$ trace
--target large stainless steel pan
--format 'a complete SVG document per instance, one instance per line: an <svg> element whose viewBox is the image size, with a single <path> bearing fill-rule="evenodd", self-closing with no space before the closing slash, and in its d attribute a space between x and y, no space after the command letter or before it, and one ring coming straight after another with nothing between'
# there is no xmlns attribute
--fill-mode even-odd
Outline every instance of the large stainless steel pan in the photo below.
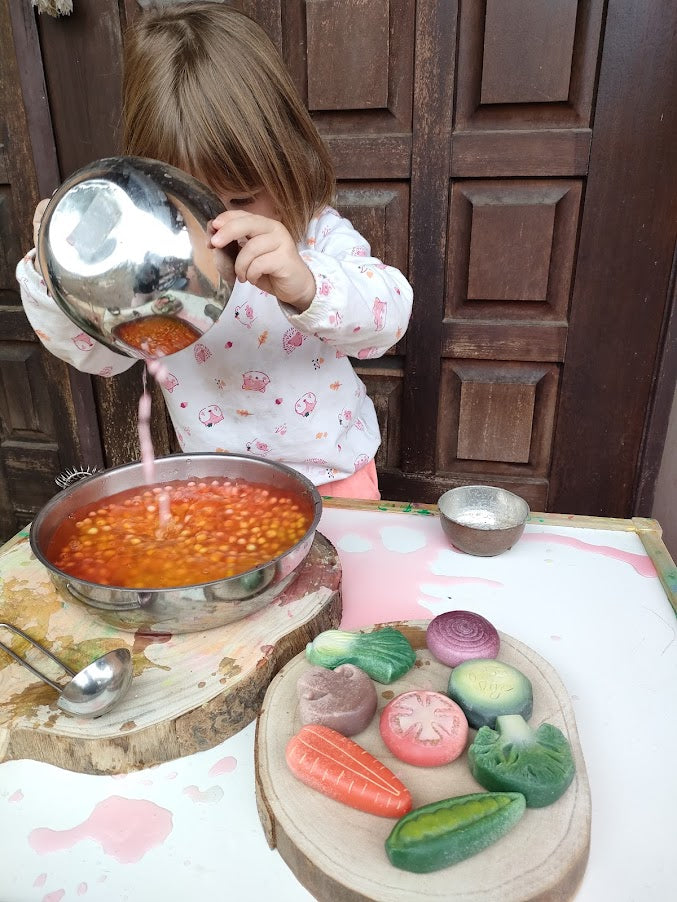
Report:
<svg viewBox="0 0 677 902"><path fill-rule="evenodd" d="M260 458L227 454L198 453L174 455L158 459L155 464L157 482L162 483L178 480L231 477L293 491L309 501L314 512L312 521L304 537L291 549L259 567L234 577L180 588L139 590L101 585L72 577L55 567L45 554L53 534L64 519L80 508L127 489L145 485L141 463L127 464L87 478L66 489L49 501L37 515L31 527L30 540L33 553L49 571L52 579L62 595L85 605L90 612L117 628L145 633L190 633L221 626L242 619L274 601L292 581L311 547L322 510L321 497L311 482L292 468Z"/></svg>

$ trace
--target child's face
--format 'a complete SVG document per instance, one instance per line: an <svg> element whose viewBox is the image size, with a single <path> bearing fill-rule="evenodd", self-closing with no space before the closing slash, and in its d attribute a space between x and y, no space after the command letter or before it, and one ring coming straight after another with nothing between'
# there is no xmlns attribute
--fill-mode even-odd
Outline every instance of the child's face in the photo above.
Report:
<svg viewBox="0 0 677 902"><path fill-rule="evenodd" d="M280 217L275 203L269 193L264 189L256 189L249 193L235 192L219 193L219 198L223 203L226 211L237 210L243 210L249 213L266 217L278 221Z"/></svg>

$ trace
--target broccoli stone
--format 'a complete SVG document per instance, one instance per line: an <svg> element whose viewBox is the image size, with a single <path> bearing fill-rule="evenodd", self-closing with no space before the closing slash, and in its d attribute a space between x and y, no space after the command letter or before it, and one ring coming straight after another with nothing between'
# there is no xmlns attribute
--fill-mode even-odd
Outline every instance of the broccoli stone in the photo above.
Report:
<svg viewBox="0 0 677 902"><path fill-rule="evenodd" d="M544 723L533 731L521 715L500 715L496 719L496 731L487 726L481 727L468 751L470 767L474 778L486 789L492 791L509 791L523 793L528 807L544 807L556 801L565 791L573 780L575 767L568 741L561 731L552 724Z"/></svg>

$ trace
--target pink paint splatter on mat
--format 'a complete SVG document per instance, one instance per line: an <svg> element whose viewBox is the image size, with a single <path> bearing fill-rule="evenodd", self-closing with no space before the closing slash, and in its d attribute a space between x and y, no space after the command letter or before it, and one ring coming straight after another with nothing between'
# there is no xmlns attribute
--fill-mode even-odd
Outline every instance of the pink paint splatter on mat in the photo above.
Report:
<svg viewBox="0 0 677 902"><path fill-rule="evenodd" d="M178 771L172 771L166 775L166 779L171 780L175 779L178 775Z"/></svg>
<svg viewBox="0 0 677 902"><path fill-rule="evenodd" d="M225 773L230 773L237 767L237 761L233 756L229 756L222 759L212 766L208 773L209 776L216 776Z"/></svg>
<svg viewBox="0 0 677 902"><path fill-rule="evenodd" d="M86 894L88 890L88 886L86 882L82 882L78 885L77 889L77 893L80 897L81 896Z"/></svg>
<svg viewBox="0 0 677 902"><path fill-rule="evenodd" d="M218 802L224 797L223 789L219 786L213 786L206 790L202 791L196 786L192 785L184 788L183 793L189 797L194 802L203 803Z"/></svg>
<svg viewBox="0 0 677 902"><path fill-rule="evenodd" d="M24 796L23 792L19 789L14 792L8 799L9 802L18 802L23 800Z"/></svg>
<svg viewBox="0 0 677 902"><path fill-rule="evenodd" d="M65 890L61 889L49 893L44 896L42 902L59 902L63 898L65 894Z"/></svg>
<svg viewBox="0 0 677 902"><path fill-rule="evenodd" d="M350 565L343 568L343 615L340 628L352 630L376 623L415 619L430 619L431 613L424 600L438 605L452 586L478 584L502 589L502 582L463 575L464 555L450 547L436 517L419 515L403 516L397 519L379 512L360 512L358 520L350 516L353 512L325 509L320 527L323 534L336 545L342 557L350 554ZM458 573L453 575L438 575L434 569L442 553L458 556ZM397 547L397 533L403 537L401 547ZM424 586L435 591L435 596L424 590ZM373 566L376 553L379 566Z"/></svg>
<svg viewBox="0 0 677 902"><path fill-rule="evenodd" d="M89 818L77 826L66 830L54 830L47 828L37 828L28 835L29 844L40 854L66 849L87 838L93 839L100 844L104 852L122 863L137 862L151 849L163 842L171 832L173 825L171 812L149 801L112 796L96 805Z"/></svg>
<svg viewBox="0 0 677 902"><path fill-rule="evenodd" d="M33 886L36 887L41 887L45 884L47 877L47 873L41 873L35 880Z"/></svg>
<svg viewBox="0 0 677 902"><path fill-rule="evenodd" d="M591 544L575 538L552 533L529 533L525 532L521 541L540 543L565 545L579 550L596 554L618 560L628 564L641 576L649 578L656 577L657 573L654 565L648 555L629 552L609 546Z"/></svg>

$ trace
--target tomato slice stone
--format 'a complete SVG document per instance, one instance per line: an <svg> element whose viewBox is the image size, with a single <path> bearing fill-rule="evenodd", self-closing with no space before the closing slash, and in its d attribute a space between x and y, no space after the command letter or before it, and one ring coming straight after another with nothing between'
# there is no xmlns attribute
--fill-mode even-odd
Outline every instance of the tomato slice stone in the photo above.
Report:
<svg viewBox="0 0 677 902"><path fill-rule="evenodd" d="M382 712L379 725L382 738L390 751L403 762L418 766L440 766L455 760L464 751L468 735L468 722L462 709L452 700L443 694L430 690L413 690L398 695L388 703Z"/></svg>

